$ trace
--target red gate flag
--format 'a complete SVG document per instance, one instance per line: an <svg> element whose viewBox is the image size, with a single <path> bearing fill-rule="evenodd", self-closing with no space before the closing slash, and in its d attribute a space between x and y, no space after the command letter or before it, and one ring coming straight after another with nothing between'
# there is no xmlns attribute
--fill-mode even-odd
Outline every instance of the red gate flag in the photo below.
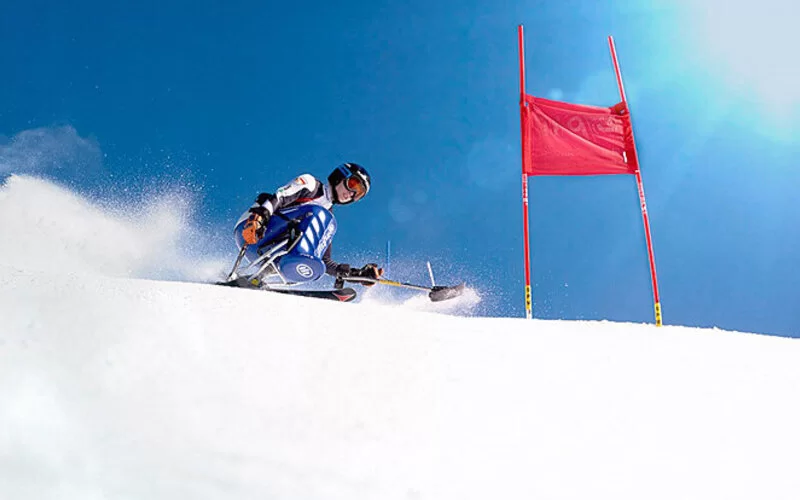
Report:
<svg viewBox="0 0 800 500"><path fill-rule="evenodd" d="M580 175L635 174L638 170L630 117L626 103L622 102L610 108L573 104L536 97L525 94L524 99L528 106L522 106L523 170L526 175Z"/></svg>
<svg viewBox="0 0 800 500"><path fill-rule="evenodd" d="M542 175L584 175L633 174L636 180L650 265L656 326L662 326L662 319L653 248L649 220L630 116L613 38L609 36L608 41L617 81L621 102L609 108L574 104L534 97L525 93L525 67L523 25L518 26L522 162L522 192L525 268L525 295L526 317L532 319L531 268L530 264L528 182L529 176Z"/></svg>

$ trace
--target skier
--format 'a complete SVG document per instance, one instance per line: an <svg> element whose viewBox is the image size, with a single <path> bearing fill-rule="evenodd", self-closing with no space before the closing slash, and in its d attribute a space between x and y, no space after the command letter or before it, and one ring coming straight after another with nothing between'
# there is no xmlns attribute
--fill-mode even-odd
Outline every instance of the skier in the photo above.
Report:
<svg viewBox="0 0 800 500"><path fill-rule="evenodd" d="M271 227L271 222L278 218L284 210L306 205L316 205L331 211L334 205L346 205L361 200L370 190L370 176L363 167L355 163L345 163L337 167L328 177L326 184L309 174L301 175L288 184L278 189L275 194L265 193L259 194L254 203L242 217L236 227L241 229L242 245L256 245ZM379 279L384 270L372 262L360 268L352 268L349 264L335 262L331 256L331 248L329 244L322 257L326 273L336 278L337 286L341 286L344 279L352 277ZM359 282L365 286L371 286L375 283Z"/></svg>

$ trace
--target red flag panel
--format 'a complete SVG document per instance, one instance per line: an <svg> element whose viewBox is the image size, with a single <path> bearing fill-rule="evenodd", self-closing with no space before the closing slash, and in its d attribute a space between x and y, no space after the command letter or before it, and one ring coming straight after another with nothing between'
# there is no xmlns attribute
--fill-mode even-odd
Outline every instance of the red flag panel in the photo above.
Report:
<svg viewBox="0 0 800 500"><path fill-rule="evenodd" d="M638 169L633 140L630 116L624 102L609 108L566 103L526 95L523 110L523 168L526 175L582 175L635 174Z"/></svg>

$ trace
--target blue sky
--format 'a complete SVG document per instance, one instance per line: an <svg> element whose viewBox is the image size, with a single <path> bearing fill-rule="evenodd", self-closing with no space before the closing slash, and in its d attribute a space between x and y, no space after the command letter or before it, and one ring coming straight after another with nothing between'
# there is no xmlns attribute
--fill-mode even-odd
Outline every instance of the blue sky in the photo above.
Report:
<svg viewBox="0 0 800 500"><path fill-rule="evenodd" d="M612 105L618 98L605 36L614 34L631 107L651 219L665 322L797 336L800 224L798 207L800 135L800 74L790 63L799 36L779 25L797 12L789 3L767 0L757 12L735 2L485 2L466 0L378 2L75 2L13 2L0 18L0 68L0 133L9 141L23 130L69 126L98 145L100 159L49 171L48 175L100 196L112 184L117 193L163 182L184 184L198 200L195 217L227 245L230 225L258 191L272 190L303 171L323 177L341 161L357 161L370 169L375 187L362 203L336 211L340 222L333 256L357 264L383 258L386 241L391 239L395 277L425 282L425 260L432 260L440 281L466 279L484 295L480 315L524 316L516 24L526 26L528 93L582 103ZM630 176L530 179L535 317L652 321L650 281L635 182Z"/></svg>

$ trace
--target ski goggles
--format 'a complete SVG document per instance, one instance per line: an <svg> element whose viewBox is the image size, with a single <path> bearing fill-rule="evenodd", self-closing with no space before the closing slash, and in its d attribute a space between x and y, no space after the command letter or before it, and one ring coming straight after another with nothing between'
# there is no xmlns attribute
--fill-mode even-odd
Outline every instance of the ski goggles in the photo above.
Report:
<svg viewBox="0 0 800 500"><path fill-rule="evenodd" d="M359 200L365 196L367 192L367 188L365 182L359 176L351 175L344 180L346 189L352 193L354 201Z"/></svg>

